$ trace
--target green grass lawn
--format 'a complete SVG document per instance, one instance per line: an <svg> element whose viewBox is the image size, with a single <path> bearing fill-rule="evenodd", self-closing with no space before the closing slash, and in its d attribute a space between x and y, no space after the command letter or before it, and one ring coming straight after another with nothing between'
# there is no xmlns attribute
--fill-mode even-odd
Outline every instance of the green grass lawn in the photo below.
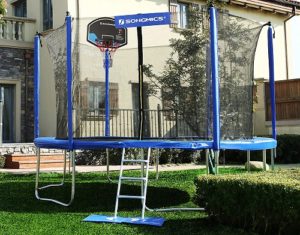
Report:
<svg viewBox="0 0 300 235"><path fill-rule="evenodd" d="M207 218L205 212L146 212L146 216L163 217L167 220L162 228L120 224L88 223L81 221L90 214L96 214L113 215L117 183L109 183L106 179L105 173L86 173L76 175L76 194L74 203L69 207L64 207L48 202L38 201L34 195L35 175L18 175L0 174L0 234L82 234L120 234L124 235L145 234L186 234L230 235L251 234L240 230L212 223ZM161 172L160 177L158 181L154 180L155 174L150 172L150 178L147 199L147 205L152 208L161 207L178 207L195 206L192 201L194 190L194 185L193 181L196 175L200 174L204 174L204 170L188 170L190 171ZM141 205L140 201L120 199L120 216L140 216ZM64 188L56 189L48 189L44 191L41 196L45 196L54 197L60 199L67 199L69 196L70 181L68 180ZM125 184L122 193L140 194L140 186L137 184ZM61 174L42 174L42 183L59 182ZM245 171L241 169L228 168L230 169L221 169L221 174L228 173L241 173ZM131 171L126 174L134 175L138 176L138 171ZM113 173L112 178L117 179L117 173Z"/></svg>

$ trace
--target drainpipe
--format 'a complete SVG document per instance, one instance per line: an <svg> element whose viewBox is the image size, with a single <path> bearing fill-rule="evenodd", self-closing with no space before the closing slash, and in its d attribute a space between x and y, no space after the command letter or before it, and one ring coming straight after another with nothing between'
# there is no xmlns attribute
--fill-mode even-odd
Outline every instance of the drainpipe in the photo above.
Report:
<svg viewBox="0 0 300 235"><path fill-rule="evenodd" d="M287 34L287 24L286 26L287 21L288 21L293 18L296 14L295 12L296 8L297 7L293 6L292 15L288 17L288 18L284 20L284 33L285 45L285 49L286 65L286 77L288 81L289 79L289 68L288 51Z"/></svg>

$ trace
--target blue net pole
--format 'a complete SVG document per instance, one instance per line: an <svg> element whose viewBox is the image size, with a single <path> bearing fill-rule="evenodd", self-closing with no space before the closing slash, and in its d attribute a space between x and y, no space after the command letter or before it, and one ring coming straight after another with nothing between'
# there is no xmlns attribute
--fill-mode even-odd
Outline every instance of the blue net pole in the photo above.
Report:
<svg viewBox="0 0 300 235"><path fill-rule="evenodd" d="M40 100L39 102L40 84L40 37L37 33L34 39L34 138L38 138L40 134L39 131L39 106Z"/></svg>
<svg viewBox="0 0 300 235"><path fill-rule="evenodd" d="M67 98L68 118L68 131L69 149L73 149L73 126L72 103L72 80L73 76L72 71L72 27L71 22L72 24L72 19L70 15L67 15L66 18L66 34L67 32L66 39L67 61Z"/></svg>
<svg viewBox="0 0 300 235"><path fill-rule="evenodd" d="M211 59L211 67L212 87L213 109L213 149L215 150L219 150L220 148L220 113L219 86L218 64L218 55L217 34L216 12L216 10L214 7L210 7L210 37Z"/></svg>
<svg viewBox="0 0 300 235"><path fill-rule="evenodd" d="M109 88L110 90L109 79L109 74L110 62L110 58L109 49L106 49L105 52L105 136L110 136L110 93Z"/></svg>
<svg viewBox="0 0 300 235"><path fill-rule="evenodd" d="M275 92L275 80L274 63L274 59L273 40L273 30L271 24L269 24L268 31L268 47L269 67L269 78L270 90L271 106L272 126L272 136L275 140L277 135L276 130L276 111Z"/></svg>

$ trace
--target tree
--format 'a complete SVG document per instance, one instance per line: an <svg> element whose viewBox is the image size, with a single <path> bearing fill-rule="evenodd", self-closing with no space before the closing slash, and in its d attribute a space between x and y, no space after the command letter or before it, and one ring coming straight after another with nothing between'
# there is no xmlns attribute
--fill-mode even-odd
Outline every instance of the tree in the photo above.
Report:
<svg viewBox="0 0 300 235"><path fill-rule="evenodd" d="M166 62L164 71L160 74L155 73L152 65L145 65L144 70L145 74L151 82L149 91L150 95L155 95L168 102L168 108L173 110L175 116L180 117L193 132L195 136L202 137L209 137L211 134L212 117L211 112L212 100L210 74L210 56L208 22L208 10L193 8L189 13L189 17L188 28L178 31L180 37L169 40L172 51ZM218 17L218 28L219 66L221 117L222 137L229 138L249 137L252 133L252 87L254 55L257 41L261 27L257 23L238 17L234 17L225 13L219 12Z"/></svg>
<svg viewBox="0 0 300 235"><path fill-rule="evenodd" d="M0 0L0 18L7 13L7 4L6 0Z"/></svg>
<svg viewBox="0 0 300 235"><path fill-rule="evenodd" d="M170 39L170 46L172 49L170 56L166 62L164 71L160 74L154 74L152 65L145 65L144 68L145 75L151 80L149 91L151 95L157 95L168 104L168 107L163 107L173 110L174 114L184 120L189 127L196 135L200 136L204 134L201 125L204 115L207 111L207 106L200 105L207 100L207 80L206 78L207 68L206 64L208 39L208 31L205 25L205 20L204 12L199 10L191 10L189 13L188 29L183 29L179 31L180 37L175 39Z"/></svg>

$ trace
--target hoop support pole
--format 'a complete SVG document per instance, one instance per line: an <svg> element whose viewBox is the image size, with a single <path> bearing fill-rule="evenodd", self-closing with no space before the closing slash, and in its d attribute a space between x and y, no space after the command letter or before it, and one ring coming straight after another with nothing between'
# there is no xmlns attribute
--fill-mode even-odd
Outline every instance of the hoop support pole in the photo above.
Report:
<svg viewBox="0 0 300 235"><path fill-rule="evenodd" d="M110 59L110 53L108 48L106 48L105 51L105 135L106 137L110 136L110 90L109 77Z"/></svg>

